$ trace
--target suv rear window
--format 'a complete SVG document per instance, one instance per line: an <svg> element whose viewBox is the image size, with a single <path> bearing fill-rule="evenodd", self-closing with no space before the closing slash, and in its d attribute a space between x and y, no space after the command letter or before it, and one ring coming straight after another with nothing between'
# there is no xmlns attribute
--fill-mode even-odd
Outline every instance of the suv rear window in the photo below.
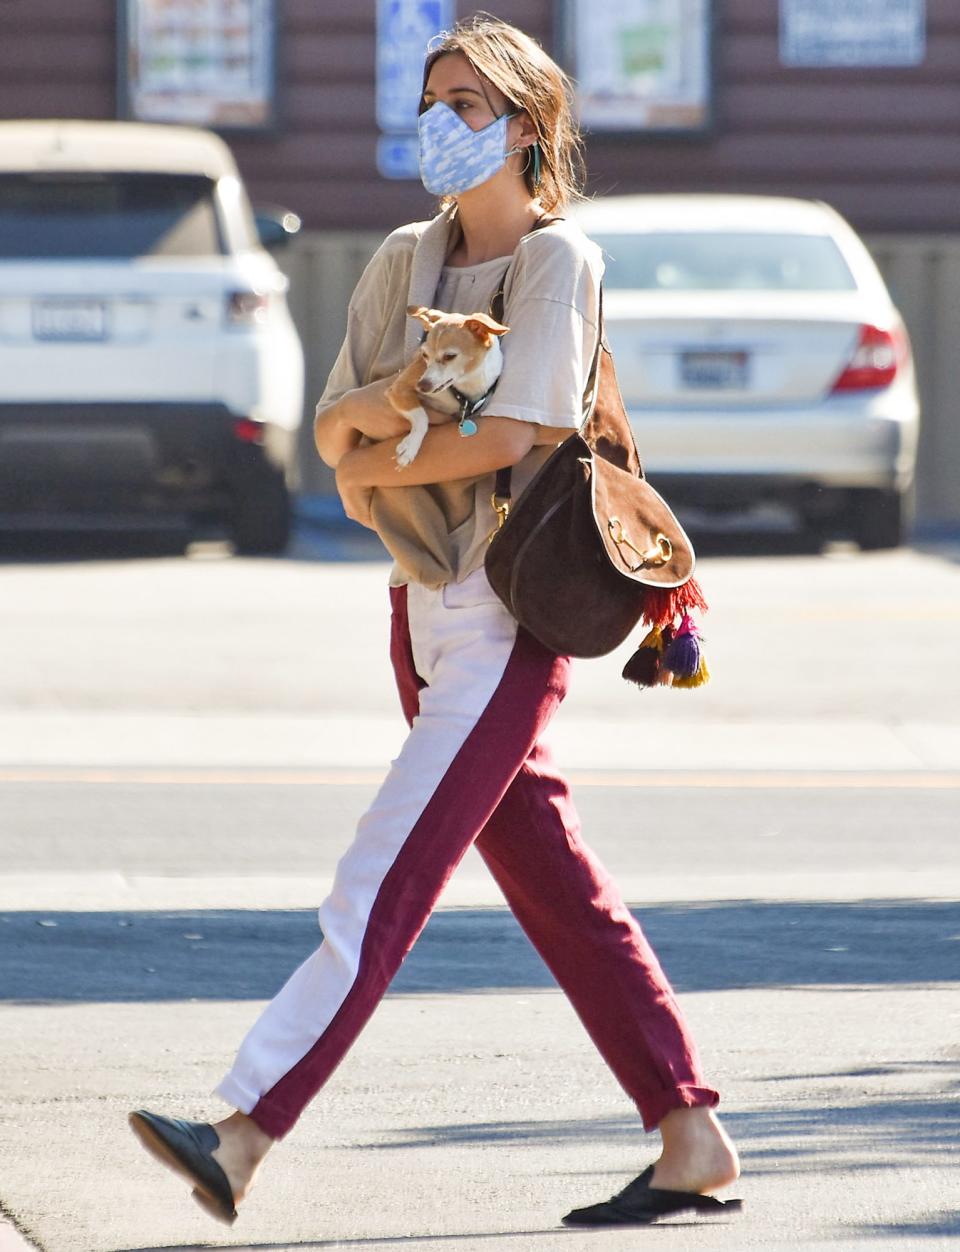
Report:
<svg viewBox="0 0 960 1252"><path fill-rule="evenodd" d="M857 285L837 245L829 236L726 232L654 232L591 237L605 251L604 283L609 288L670 291L700 290L787 291L830 291L853 290Z"/></svg>
<svg viewBox="0 0 960 1252"><path fill-rule="evenodd" d="M0 259L106 258L123 259L152 256L198 257L224 254L213 197L213 182L200 176L113 173L79 174L52 173L0 175Z"/></svg>

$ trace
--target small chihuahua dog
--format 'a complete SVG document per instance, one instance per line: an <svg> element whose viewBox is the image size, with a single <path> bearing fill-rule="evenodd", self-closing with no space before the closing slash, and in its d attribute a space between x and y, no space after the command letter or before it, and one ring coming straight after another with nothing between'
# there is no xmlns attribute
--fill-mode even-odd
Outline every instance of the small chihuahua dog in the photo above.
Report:
<svg viewBox="0 0 960 1252"><path fill-rule="evenodd" d="M504 363L498 339L510 330L486 314L450 314L420 306L408 306L406 313L422 322L428 331L419 351L386 391L386 398L395 410L410 422L411 431L398 445L396 455L398 468L409 465L417 455L430 424L421 402L428 399L431 407L460 417L461 435L476 433L476 424L472 419L500 375Z"/></svg>

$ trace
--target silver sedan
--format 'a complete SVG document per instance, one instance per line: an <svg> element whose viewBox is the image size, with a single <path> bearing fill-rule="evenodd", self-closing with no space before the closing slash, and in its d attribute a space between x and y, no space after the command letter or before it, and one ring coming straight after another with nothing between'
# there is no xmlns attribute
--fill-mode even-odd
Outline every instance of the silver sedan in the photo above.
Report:
<svg viewBox="0 0 960 1252"><path fill-rule="evenodd" d="M640 195L602 198L577 207L572 215L605 252L604 319L620 385L647 473L678 507L731 513L770 506L822 535L850 534L865 548L899 545L910 519L920 409L912 355L905 326L866 247L842 217L823 203L773 197L708 195Z"/></svg>

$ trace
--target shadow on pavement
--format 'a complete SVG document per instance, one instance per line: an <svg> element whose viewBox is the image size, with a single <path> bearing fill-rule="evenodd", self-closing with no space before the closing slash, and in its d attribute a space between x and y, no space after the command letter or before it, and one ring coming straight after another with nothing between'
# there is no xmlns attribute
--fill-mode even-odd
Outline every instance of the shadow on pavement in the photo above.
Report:
<svg viewBox="0 0 960 1252"><path fill-rule="evenodd" d="M727 1117L737 1137L745 1146L744 1156L751 1175L782 1174L785 1170L822 1172L831 1169L908 1169L954 1160L956 1143L956 1105L949 1093L960 1073L959 1062L943 1061L938 1089L922 1093L898 1091L872 1096L853 1070L838 1079L857 1100L847 1105L836 1075L814 1075L805 1085L803 1106L796 1104ZM819 1085L831 1096L822 1107L817 1105L817 1089Z"/></svg>
<svg viewBox="0 0 960 1252"><path fill-rule="evenodd" d="M921 1097L911 1093L872 1098L851 1074L847 1076L858 1101L847 1105L837 1098L837 1082L829 1084L833 1098L828 1106L817 1104L816 1076L805 1094L806 1106L724 1113L724 1122L741 1150L745 1171L752 1177L773 1173L862 1169L898 1169L952 1163L956 1139L956 1110L942 1090ZM473 1123L411 1127L360 1145L366 1150L487 1145L531 1146L571 1138L585 1146L610 1144L621 1139L632 1149L637 1145L637 1125L634 1117ZM614 1170L578 1170L576 1177L620 1177ZM960 1062L944 1062L944 1081L960 1072Z"/></svg>
<svg viewBox="0 0 960 1252"><path fill-rule="evenodd" d="M862 1236L884 1236L901 1239L906 1238L960 1236L960 1211L945 1211L928 1219L912 1222L899 1223L887 1226L881 1225L862 1225L857 1229Z"/></svg>
<svg viewBox="0 0 960 1252"><path fill-rule="evenodd" d="M315 911L235 911L138 912L134 913L12 912L0 916L0 1001L11 1003L145 1002L195 1000L256 1000L270 998L319 940ZM656 905L637 913L674 985L683 992L792 986L828 987L909 985L959 981L960 902L929 901L821 903L735 901L710 904ZM395 994L552 989L554 982L510 914L497 908L436 912L392 986Z"/></svg>
<svg viewBox="0 0 960 1252"><path fill-rule="evenodd" d="M746 1178L788 1174L845 1175L852 1170L893 1173L903 1188L902 1171L906 1168L948 1167L953 1163L955 1140L955 1110L941 1093L920 1097L910 1093L873 1098L862 1087L856 1070L847 1074L827 1073L809 1076L827 1083L821 1103L816 1088L807 1092L807 1106L726 1112L724 1120L740 1147ZM358 1151L509 1145L535 1148L562 1140L573 1140L584 1148L584 1161L592 1144L607 1146L620 1139L632 1154L637 1145L637 1123L634 1115L612 1118L574 1118L413 1126L355 1145ZM297 1243L302 1248L365 1247L442 1244L449 1241L525 1238L558 1234L557 1226L546 1230L453 1233L440 1235L411 1234ZM882 1236L893 1238L954 1235L960 1232L960 1212L942 1211L902 1223L852 1226L835 1215L837 1235ZM630 1179L628 1171L585 1169L563 1174L572 1179L570 1203L587 1203L611 1193ZM243 1245L235 1252L271 1252L291 1246L274 1242ZM130 1249L126 1252L194 1252L194 1244ZM836 1078L849 1078L851 1103L837 1097ZM665 1233L675 1226L703 1226L703 1221L683 1220L655 1228ZM945 1064L946 1069L960 1070L959 1061ZM655 1237L652 1230L644 1230L643 1238Z"/></svg>

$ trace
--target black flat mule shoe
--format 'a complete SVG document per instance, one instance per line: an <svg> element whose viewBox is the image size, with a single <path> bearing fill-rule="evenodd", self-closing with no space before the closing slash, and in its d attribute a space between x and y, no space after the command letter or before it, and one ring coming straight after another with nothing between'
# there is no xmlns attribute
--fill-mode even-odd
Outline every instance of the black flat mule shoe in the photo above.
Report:
<svg viewBox="0 0 960 1252"><path fill-rule="evenodd" d="M663 1217L692 1210L702 1217L714 1217L739 1211L743 1207L740 1199L721 1201L712 1196L696 1193L650 1188L654 1169L652 1165L608 1201L573 1210L562 1218L563 1224L569 1226L647 1225Z"/></svg>
<svg viewBox="0 0 960 1252"><path fill-rule="evenodd" d="M128 1120L132 1130L143 1145L154 1157L192 1183L194 1198L212 1217L231 1226L237 1217L234 1197L226 1174L211 1154L220 1144L219 1136L210 1124L165 1117L142 1110L130 1114Z"/></svg>

